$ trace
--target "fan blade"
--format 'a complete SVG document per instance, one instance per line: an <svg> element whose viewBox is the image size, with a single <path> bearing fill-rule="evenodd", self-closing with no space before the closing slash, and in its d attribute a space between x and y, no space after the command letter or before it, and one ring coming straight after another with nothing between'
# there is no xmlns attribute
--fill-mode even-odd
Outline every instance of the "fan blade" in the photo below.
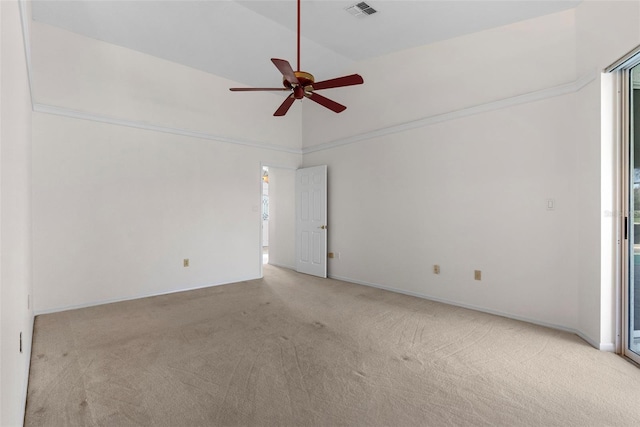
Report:
<svg viewBox="0 0 640 427"><path fill-rule="evenodd" d="M284 116L287 112L295 100L295 98L292 93L290 96L288 96L278 109L276 111L273 116Z"/></svg>
<svg viewBox="0 0 640 427"><path fill-rule="evenodd" d="M305 96L315 102L337 113L344 111L347 107L329 99L314 92L313 92Z"/></svg>
<svg viewBox="0 0 640 427"><path fill-rule="evenodd" d="M347 86L362 84L364 83L363 79L360 75L356 74L350 75L332 79L314 83L313 82L312 86L314 90L318 90L332 88Z"/></svg>
<svg viewBox="0 0 640 427"><path fill-rule="evenodd" d="M271 60L273 63L279 70L288 82L292 84L300 84L289 62L282 59L272 58Z"/></svg>
<svg viewBox="0 0 640 427"><path fill-rule="evenodd" d="M228 90L233 91L288 91L292 90L287 88L281 87L283 88L231 88Z"/></svg>

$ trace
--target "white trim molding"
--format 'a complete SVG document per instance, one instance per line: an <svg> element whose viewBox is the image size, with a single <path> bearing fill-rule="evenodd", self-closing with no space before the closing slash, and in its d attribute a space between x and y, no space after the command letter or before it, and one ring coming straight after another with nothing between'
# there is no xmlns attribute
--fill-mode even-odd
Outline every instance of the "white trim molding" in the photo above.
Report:
<svg viewBox="0 0 640 427"><path fill-rule="evenodd" d="M542 100L577 92L596 79L598 72L593 72L584 75L575 81L554 87L515 96L454 111L426 117L412 121L390 126L301 149L284 147L264 142L245 140L193 130L151 124L138 121L111 117L99 114L89 113L58 106L34 103L33 110L37 112L134 128L222 142L295 154L306 154L339 147L378 137L402 132L443 122Z"/></svg>
<svg viewBox="0 0 640 427"><path fill-rule="evenodd" d="M594 71L586 74L572 82L553 87L481 104L475 106L453 111L434 115L396 125L390 126L308 147L302 149L302 153L306 154L338 147L373 138L402 132L460 118L533 102L577 92L596 79L598 73Z"/></svg>
<svg viewBox="0 0 640 427"><path fill-rule="evenodd" d="M183 136L209 140L234 144L269 150L285 152L295 154L301 154L301 150L293 148L284 147L262 142L238 139L225 136L212 134L204 132L151 124L143 122L112 117L79 111L66 108L43 104L36 103L34 106L34 112L56 115L71 118L134 128Z"/></svg>
<svg viewBox="0 0 640 427"><path fill-rule="evenodd" d="M292 166L276 164L268 162L261 162L261 167L273 168L278 169L283 169L287 170L294 171L301 167L302 166Z"/></svg>

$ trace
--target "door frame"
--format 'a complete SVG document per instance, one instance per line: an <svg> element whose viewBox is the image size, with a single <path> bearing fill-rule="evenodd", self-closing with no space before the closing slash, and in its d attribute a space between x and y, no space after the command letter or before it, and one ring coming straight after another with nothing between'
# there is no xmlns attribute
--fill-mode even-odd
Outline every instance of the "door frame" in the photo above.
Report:
<svg viewBox="0 0 640 427"><path fill-rule="evenodd" d="M631 256L630 233L632 216L630 203L631 179L631 139L630 128L631 122L630 111L631 69L640 64L640 46L637 46L602 71L606 74L611 74L610 101L605 98L606 89L601 92L602 103L611 102L611 110L608 117L603 116L602 125L603 137L607 137L608 125L612 126L610 137L614 146L612 151L613 157L613 193L612 208L614 208L614 218L613 230L615 242L615 265L614 269L615 291L615 351L636 363L640 363L640 356L629 349L629 283L631 263Z"/></svg>
<svg viewBox="0 0 640 427"><path fill-rule="evenodd" d="M629 327L630 281L630 276L633 259L631 255L631 230L633 226L631 212L633 208L630 204L632 170L631 165L631 117L630 92L633 88L630 80L632 68L640 63L640 54L636 53L634 57L630 57L623 66L612 70L604 70L613 74L613 88L616 92L616 100L613 105L615 121L614 131L616 174L616 183L618 188L614 189L615 205L619 208L615 215L616 223L615 228L616 246L615 303L615 352L636 363L640 363L640 355L630 350L629 343L631 332Z"/></svg>
<svg viewBox="0 0 640 427"><path fill-rule="evenodd" d="M631 186L631 141L629 128L630 124L629 82L630 74L630 69L622 69L617 73L615 82L619 98L618 103L618 117L619 127L617 131L620 150L621 165L619 203L621 207L621 226L619 232L620 240L622 244L620 250L620 274L619 285L616 291L617 302L616 343L616 352L628 358L629 326L629 315L628 298L630 282L631 266L632 259L630 255L631 243L629 238L631 234L629 230L633 227L630 202Z"/></svg>

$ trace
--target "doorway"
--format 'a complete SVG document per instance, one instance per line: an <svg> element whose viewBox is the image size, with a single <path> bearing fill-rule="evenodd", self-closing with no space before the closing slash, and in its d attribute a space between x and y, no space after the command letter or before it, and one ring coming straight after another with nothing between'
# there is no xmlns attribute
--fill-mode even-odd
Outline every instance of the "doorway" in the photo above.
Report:
<svg viewBox="0 0 640 427"><path fill-rule="evenodd" d="M262 222L262 264L269 264L269 168L266 166L262 166L262 204L261 208Z"/></svg>
<svg viewBox="0 0 640 427"><path fill-rule="evenodd" d="M261 200L260 217L260 245L259 249L260 271L261 278L263 265L268 264L280 267L295 269L295 174L297 168L286 166L261 163L260 168L260 196Z"/></svg>

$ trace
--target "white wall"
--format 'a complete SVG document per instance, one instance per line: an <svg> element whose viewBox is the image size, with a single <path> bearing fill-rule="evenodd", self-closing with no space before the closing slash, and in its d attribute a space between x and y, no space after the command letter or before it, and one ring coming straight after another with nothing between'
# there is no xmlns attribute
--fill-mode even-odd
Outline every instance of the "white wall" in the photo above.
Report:
<svg viewBox="0 0 640 427"><path fill-rule="evenodd" d="M332 276L389 288L570 329L578 328L578 256L575 248L579 232L576 222L576 153L579 141L575 136L576 94L550 91L555 96L519 105L519 95L570 85L576 80L576 50L575 11L571 10L359 63L355 66L363 76L368 89L357 93L355 87L345 100L355 119L341 122L305 109L303 133L305 141L304 165L327 164L329 172L329 251L340 252L342 258L330 260L329 271ZM461 117L404 130L397 128L387 135L369 137L355 143L329 149L323 143L343 140L372 131L453 112L459 112ZM394 72L399 64L420 82L402 79ZM465 116L465 108L484 105L488 111ZM555 199L556 210L546 210L546 199ZM483 281L474 281L474 270L482 270ZM441 275L432 274L433 264L441 265ZM507 100L499 108L493 102Z"/></svg>
<svg viewBox="0 0 640 427"><path fill-rule="evenodd" d="M34 311L29 307L28 298L31 293L30 222L30 167L31 105L19 9L17 1L1 1L0 6L0 196L0 312L1 316L0 367L0 426L22 426L26 396ZM23 351L19 353L19 336L22 331Z"/></svg>
<svg viewBox="0 0 640 427"><path fill-rule="evenodd" d="M227 89L241 84L175 63L79 35L50 25L33 22L32 37L34 80L34 91L37 103L112 118L212 135L221 140L228 138L237 141L300 150L300 108L292 108L285 117L274 119L272 114L282 102L284 96L268 92L256 93L234 93Z"/></svg>
<svg viewBox="0 0 640 427"><path fill-rule="evenodd" d="M576 327L577 306L576 255L574 248L577 230L572 224L575 213L575 143L572 117L566 114L573 106L573 97L567 96L477 115L305 155L305 165L329 164L329 250L342 253L340 259L330 259L329 272L331 276L380 286L568 328ZM546 209L547 198L555 199L557 206L552 212ZM441 266L441 275L431 274L434 263ZM475 269L482 271L483 281L474 281Z"/></svg>
<svg viewBox="0 0 640 427"><path fill-rule="evenodd" d="M342 92L351 118L345 123L326 113L305 108L303 132L305 152L304 165L328 164L331 189L329 214L331 251L341 252L341 259L330 260L330 275L510 315L515 317L574 330L599 348L613 349L613 284L600 263L612 263L611 253L601 253L601 238L611 239L611 224L602 219L601 189L611 185L601 180L603 163L610 158L600 140L600 76L595 73L640 42L638 2L587 2L571 10L355 64L371 90ZM396 71L399 64L419 81L400 78ZM483 282L472 281L475 268L483 271ZM547 198L555 199L556 210L546 211ZM431 274L432 264L441 265L441 275Z"/></svg>
<svg viewBox="0 0 640 427"><path fill-rule="evenodd" d="M36 104L54 105L56 114L34 113L33 126L33 214L34 305L36 313L254 278L260 275L261 182L260 163L277 164L296 168L302 157L290 148L299 142L299 118L295 112L284 122L274 121L269 112L279 104L277 96L249 98L236 94L227 98L228 87L236 84L199 71L35 23L33 47ZM177 134L167 127L191 130L207 134L202 138ZM99 122L103 117L122 119L125 125ZM138 128L148 123L165 131ZM90 114L93 121L71 117L80 110L79 118ZM190 258L190 268L182 267L183 258Z"/></svg>
<svg viewBox="0 0 640 427"><path fill-rule="evenodd" d="M269 167L270 216L269 225L269 264L295 269L295 170L275 167Z"/></svg>
<svg viewBox="0 0 640 427"><path fill-rule="evenodd" d="M255 278L259 276L259 243L261 223L260 162L267 159L295 166L298 159L294 155L204 140L36 113L34 117L33 152L34 302L37 313L88 304ZM190 268L184 268L181 261L190 258Z"/></svg>
<svg viewBox="0 0 640 427"><path fill-rule="evenodd" d="M357 63L349 72L356 72L364 76L364 85L325 91L323 93L348 107L344 112L338 115L313 103L304 102L303 129L303 141L306 148L367 132L467 108L564 84L576 80L576 42L574 9L563 12L403 51Z"/></svg>

